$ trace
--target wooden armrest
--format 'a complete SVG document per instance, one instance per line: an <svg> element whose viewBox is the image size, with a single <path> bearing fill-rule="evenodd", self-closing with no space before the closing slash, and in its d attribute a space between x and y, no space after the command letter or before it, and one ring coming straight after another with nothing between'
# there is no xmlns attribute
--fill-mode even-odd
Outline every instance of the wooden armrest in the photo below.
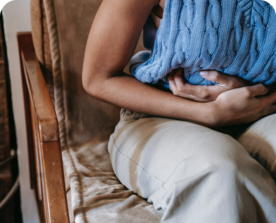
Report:
<svg viewBox="0 0 276 223"><path fill-rule="evenodd" d="M18 33L18 39L22 77L22 81L25 109L28 147L29 149L29 157L31 181L31 187L35 189L40 218L43 223L53 223L58 222L67 223L69 222L69 218L66 199L61 152L59 139L57 118L55 112L39 63L36 57L33 45L31 33Z"/></svg>
<svg viewBox="0 0 276 223"><path fill-rule="evenodd" d="M25 72L25 78L29 93L30 97L31 103L34 109L39 128L40 142L51 142L59 140L58 128L58 124L56 114L47 88L46 83L44 78L38 61L34 50L33 45L28 45L21 48L20 52L22 60L22 65Z"/></svg>

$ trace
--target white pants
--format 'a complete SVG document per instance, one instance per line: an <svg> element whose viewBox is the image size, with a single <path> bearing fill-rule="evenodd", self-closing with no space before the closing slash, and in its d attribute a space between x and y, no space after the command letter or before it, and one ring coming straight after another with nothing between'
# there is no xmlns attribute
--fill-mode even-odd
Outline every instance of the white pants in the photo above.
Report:
<svg viewBox="0 0 276 223"><path fill-rule="evenodd" d="M164 118L150 117L139 113L135 113L121 109L121 120L116 127L115 132L111 135L108 148L114 170L121 183L138 195L148 199L148 202L152 202L156 210L163 213L162 222L185 223L276 223L276 115L272 115L257 122L246 130L237 140L228 135L192 123Z"/></svg>

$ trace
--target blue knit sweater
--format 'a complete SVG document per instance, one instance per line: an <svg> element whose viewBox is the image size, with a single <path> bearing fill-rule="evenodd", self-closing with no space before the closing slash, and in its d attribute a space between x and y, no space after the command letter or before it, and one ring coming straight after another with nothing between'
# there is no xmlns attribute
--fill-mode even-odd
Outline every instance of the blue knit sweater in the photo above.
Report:
<svg viewBox="0 0 276 223"><path fill-rule="evenodd" d="M162 21L160 26L156 34L153 50L151 54L147 53L143 55L143 59L147 61L131 70L133 75L142 82L155 84L162 82L168 87L166 75L174 69L180 68L184 68L184 80L196 85L209 85L216 84L201 77L199 73L200 70L216 70L231 75L237 75L247 80L253 84L260 83L268 85L276 82L276 15L272 6L263 0L167 0Z"/></svg>

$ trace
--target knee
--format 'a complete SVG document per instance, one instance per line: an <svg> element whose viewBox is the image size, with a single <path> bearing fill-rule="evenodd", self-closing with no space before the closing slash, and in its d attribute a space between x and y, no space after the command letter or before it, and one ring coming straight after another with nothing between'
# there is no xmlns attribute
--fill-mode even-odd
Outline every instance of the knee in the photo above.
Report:
<svg viewBox="0 0 276 223"><path fill-rule="evenodd" d="M218 138L213 138L207 142L203 142L198 146L193 148L193 150L190 154L189 158L184 159L178 169L178 174L177 179L183 179L179 176L186 176L189 178L195 176L200 176L200 178L210 177L213 178L230 179L234 179L238 176L240 172L244 172L247 167L245 166L252 166L252 159L249 154L244 147L231 137L221 134Z"/></svg>
<svg viewBox="0 0 276 223"><path fill-rule="evenodd" d="M207 153L204 154L203 160L203 164L208 168L210 172L209 174L216 176L220 176L224 178L233 178L237 176L240 172L244 170L244 168L252 162L252 159L249 154L243 146L230 136L223 136L222 138L217 140L213 145L213 149Z"/></svg>
<svg viewBox="0 0 276 223"><path fill-rule="evenodd" d="M237 192L240 188L239 175L243 171L238 158L233 156L229 156L224 153L220 153L202 157L193 157L189 161L185 160L178 166L177 170L177 174L173 175L172 179L171 179L165 183L164 188L169 191L165 199L164 200L167 205L171 202L172 196L180 198L181 202L185 203L186 198L190 196L199 196L199 194L203 197L214 198L214 195L218 195L219 199L230 198L233 194L233 192Z"/></svg>
<svg viewBox="0 0 276 223"><path fill-rule="evenodd" d="M226 157L228 158L222 157L224 158L217 158L217 160L212 162L210 165L211 168L210 169L209 174L210 178L215 179L216 179L216 181L221 183L225 182L229 183L228 184L232 182L232 183L236 182L237 176L242 172L242 168L241 165L238 160L233 157Z"/></svg>
<svg viewBox="0 0 276 223"><path fill-rule="evenodd" d="M234 184L238 178L239 175L244 175L248 166L252 166L252 159L249 154L244 148L244 147L237 142L233 139L229 139L228 143L225 143L224 146L220 146L212 153L207 155L201 160L202 166L205 166L208 177L216 179L220 182L227 181L229 184L231 180ZM229 141L233 141L230 144Z"/></svg>
<svg viewBox="0 0 276 223"><path fill-rule="evenodd" d="M234 185L237 181L239 175L243 175L245 171L247 163L250 166L251 159L249 155L250 154L244 155L242 151L240 157L238 153L232 151L238 149L234 147L231 151L217 151L217 153L213 153L198 155L193 156L188 159L182 161L182 162L178 167L176 171L172 176L174 178L173 183L181 181L189 182L193 184L199 184L202 182L210 182L211 187L219 189L222 184L226 185Z"/></svg>

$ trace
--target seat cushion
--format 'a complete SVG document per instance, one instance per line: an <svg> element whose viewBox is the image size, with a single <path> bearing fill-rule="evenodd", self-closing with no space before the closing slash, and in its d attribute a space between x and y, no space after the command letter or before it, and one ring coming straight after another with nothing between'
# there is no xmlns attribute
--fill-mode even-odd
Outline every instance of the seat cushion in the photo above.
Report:
<svg viewBox="0 0 276 223"><path fill-rule="evenodd" d="M64 151L63 155L65 167L70 180L71 191L66 192L71 194L71 203L68 207L69 211L74 214L75 220L77 222L84 222L85 218L88 222L116 222L120 223L125 222L131 223L154 222L160 222L162 215L156 212L152 204L132 193L132 191L126 189L118 180L113 171L110 161L109 153L106 151L107 142L94 141L78 147L71 148L69 153Z"/></svg>

